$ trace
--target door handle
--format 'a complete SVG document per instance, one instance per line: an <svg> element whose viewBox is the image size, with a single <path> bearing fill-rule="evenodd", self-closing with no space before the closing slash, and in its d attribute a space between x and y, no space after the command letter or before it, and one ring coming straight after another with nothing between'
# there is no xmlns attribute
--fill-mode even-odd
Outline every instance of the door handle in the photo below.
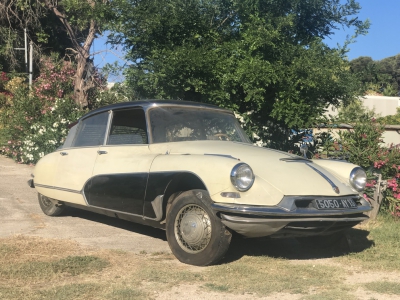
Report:
<svg viewBox="0 0 400 300"><path fill-rule="evenodd" d="M107 151L102 150L98 150L97 152L99 155L106 154L107 154Z"/></svg>
<svg viewBox="0 0 400 300"><path fill-rule="evenodd" d="M60 152L60 155L64 156L69 154L66 152Z"/></svg>

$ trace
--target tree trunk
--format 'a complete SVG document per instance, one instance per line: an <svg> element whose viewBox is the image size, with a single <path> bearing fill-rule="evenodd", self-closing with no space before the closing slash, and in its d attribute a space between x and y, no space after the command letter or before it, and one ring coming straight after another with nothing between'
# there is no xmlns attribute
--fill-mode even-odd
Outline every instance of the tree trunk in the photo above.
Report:
<svg viewBox="0 0 400 300"><path fill-rule="evenodd" d="M74 50L76 58L77 67L74 82L74 97L75 103L82 108L88 105L88 90L94 86L94 82L90 79L87 78L87 68L88 60L90 56L90 49L93 43L95 36L98 31L98 27L95 20L91 20L87 35L85 41L83 45L80 44L74 30L71 25L68 21L66 16L57 8L57 4L53 4L50 0L38 0L45 4L50 11L52 11L64 26L70 37L74 45ZM94 6L94 2L90 0L87 0L92 7Z"/></svg>
<svg viewBox="0 0 400 300"><path fill-rule="evenodd" d="M76 104L81 108L82 108L88 105L87 96L87 91L85 88L85 78L84 80L85 69L87 62L88 57L86 57L78 53L76 56L76 60L77 64L75 77L74 82L74 99Z"/></svg>
<svg viewBox="0 0 400 300"><path fill-rule="evenodd" d="M74 99L76 104L82 108L88 106L88 91L94 86L94 82L90 79L87 78L88 65L88 61L90 54L90 49L94 41L97 30L97 24L93 19L90 24L89 31L83 46L79 45L78 50L76 55L77 67L74 83Z"/></svg>

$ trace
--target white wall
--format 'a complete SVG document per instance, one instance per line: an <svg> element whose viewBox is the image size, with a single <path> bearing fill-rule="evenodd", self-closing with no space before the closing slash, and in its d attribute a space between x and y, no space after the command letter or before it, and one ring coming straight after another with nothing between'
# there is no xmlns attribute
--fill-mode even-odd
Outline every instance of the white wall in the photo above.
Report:
<svg viewBox="0 0 400 300"><path fill-rule="evenodd" d="M362 97L359 97L365 107L371 110L374 109L376 114L378 114L383 117L389 115L396 115L396 108L400 106L400 97L375 96L366 96ZM338 112L337 108L329 105L328 110L325 114L326 116L330 115L335 116L339 113Z"/></svg>

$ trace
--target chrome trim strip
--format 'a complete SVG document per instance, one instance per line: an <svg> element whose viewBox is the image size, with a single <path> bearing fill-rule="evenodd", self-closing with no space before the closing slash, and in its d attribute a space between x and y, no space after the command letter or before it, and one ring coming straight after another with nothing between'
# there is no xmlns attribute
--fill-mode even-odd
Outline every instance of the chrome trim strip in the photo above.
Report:
<svg viewBox="0 0 400 300"><path fill-rule="evenodd" d="M314 167L312 166L308 163L305 164L308 166L324 178L331 186L334 191L338 194L340 193L340 191L338 187L334 184L332 180L320 171Z"/></svg>
<svg viewBox="0 0 400 300"><path fill-rule="evenodd" d="M113 115L114 115L112 110L110 110L108 111L109 115L108 117L107 124L105 134L103 141L103 144L99 146L103 146L107 144L108 139L111 126L112 118L113 120Z"/></svg>
<svg viewBox="0 0 400 300"><path fill-rule="evenodd" d="M205 153L204 153L205 156L216 156L229 158L234 159L239 161L241 160L237 158L230 155L222 154Z"/></svg>
<svg viewBox="0 0 400 300"><path fill-rule="evenodd" d="M280 158L280 161L291 162L304 162L302 163L312 162L311 160L303 157L297 156L299 157L292 157L284 158Z"/></svg>
<svg viewBox="0 0 400 300"><path fill-rule="evenodd" d="M45 188L57 190L73 193L82 194L82 191L80 191L69 189L59 187L51 186L35 183L35 186Z"/></svg>
<svg viewBox="0 0 400 300"><path fill-rule="evenodd" d="M142 218L142 219L146 220L161 221L156 217L157 218L152 218L141 215L131 213L117 210L110 209L102 207L90 205L86 206L99 209L109 211L116 213L120 213L125 215L129 215Z"/></svg>

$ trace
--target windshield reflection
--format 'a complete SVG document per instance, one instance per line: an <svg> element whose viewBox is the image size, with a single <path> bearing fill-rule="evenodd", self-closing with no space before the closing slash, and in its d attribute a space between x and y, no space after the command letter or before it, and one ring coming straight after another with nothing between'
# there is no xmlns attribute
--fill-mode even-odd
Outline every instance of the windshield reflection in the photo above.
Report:
<svg viewBox="0 0 400 300"><path fill-rule="evenodd" d="M220 141L232 141L246 143L250 143L250 141L234 116L231 114L215 110L175 107L167 107L164 106L152 108L149 112L151 131L153 139L153 143L159 143L185 141L213 140Z"/></svg>

